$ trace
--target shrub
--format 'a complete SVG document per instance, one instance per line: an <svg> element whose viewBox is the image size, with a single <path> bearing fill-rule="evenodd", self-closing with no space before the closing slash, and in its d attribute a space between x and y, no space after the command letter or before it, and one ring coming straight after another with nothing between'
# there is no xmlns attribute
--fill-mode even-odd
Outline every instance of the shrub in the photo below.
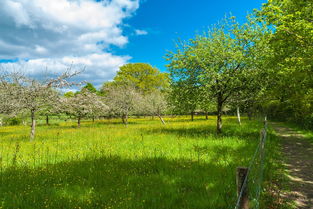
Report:
<svg viewBox="0 0 313 209"><path fill-rule="evenodd" d="M6 118L4 119L4 123L7 125L20 125L22 122L21 118L17 117L9 117L11 118Z"/></svg>

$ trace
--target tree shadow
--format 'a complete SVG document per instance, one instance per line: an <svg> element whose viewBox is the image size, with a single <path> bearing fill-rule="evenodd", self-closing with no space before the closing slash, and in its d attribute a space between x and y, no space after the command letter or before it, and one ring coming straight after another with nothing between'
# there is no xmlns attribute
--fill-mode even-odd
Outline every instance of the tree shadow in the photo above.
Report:
<svg viewBox="0 0 313 209"><path fill-rule="evenodd" d="M207 125L202 125L204 124L194 126L182 127L169 126L157 127L144 130L147 134L167 134L174 135L178 137L186 137L195 139L206 138L211 138L236 137L246 139L250 139L257 140L259 139L260 131L262 127L262 124L246 124L239 126L237 123L229 123L224 125L222 134L216 134L216 125L208 123Z"/></svg>
<svg viewBox="0 0 313 209"><path fill-rule="evenodd" d="M0 129L0 137L2 137L13 134L15 132L11 131L1 131Z"/></svg>
<svg viewBox="0 0 313 209"><path fill-rule="evenodd" d="M61 125L58 123L54 122L52 123L47 124L43 123L42 123L39 124L39 123L35 126L40 127L58 127Z"/></svg>
<svg viewBox="0 0 313 209"><path fill-rule="evenodd" d="M103 127L112 125L116 125L125 126L121 120L121 122L117 121L104 121L100 120L102 121L94 121L96 122L88 121L84 121L81 123L81 127L79 128L76 123L72 121L62 125L63 124L55 124L47 125L43 124L38 127L41 127L51 129L72 129L88 128L99 127ZM141 124L139 123L134 121L130 121L129 120L128 125L132 125Z"/></svg>
<svg viewBox="0 0 313 209"><path fill-rule="evenodd" d="M217 151L213 160L209 162L186 159L170 160L163 157L157 157L141 159L125 159L115 156L90 159L52 164L33 169L27 168L11 168L1 173L0 203L3 208L21 208L25 209L46 208L145 208L153 209L170 208L232 208L236 197L235 174L236 161L228 165L219 163ZM230 150L234 153L240 153L240 150Z"/></svg>
<svg viewBox="0 0 313 209"><path fill-rule="evenodd" d="M187 118L173 118L165 117L163 118L166 122L170 123L174 123L187 122L193 123L194 122L196 123L198 121L216 121L215 117L213 120L212 118L206 119L204 116L203 118L199 117L195 117L193 121L192 122L191 118L185 117Z"/></svg>

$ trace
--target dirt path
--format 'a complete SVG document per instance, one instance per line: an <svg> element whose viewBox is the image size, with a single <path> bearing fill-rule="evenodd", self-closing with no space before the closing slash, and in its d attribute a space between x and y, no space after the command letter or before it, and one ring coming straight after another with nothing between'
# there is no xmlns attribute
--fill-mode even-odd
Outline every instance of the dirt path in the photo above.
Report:
<svg viewBox="0 0 313 209"><path fill-rule="evenodd" d="M283 153L285 158L285 162L289 175L290 182L289 184L291 192L288 194L286 194L286 198L289 198L295 201L297 208L302 209L313 209L313 144L306 140L303 135L299 134L294 130L286 127L278 123L271 123L278 136L282 137Z"/></svg>

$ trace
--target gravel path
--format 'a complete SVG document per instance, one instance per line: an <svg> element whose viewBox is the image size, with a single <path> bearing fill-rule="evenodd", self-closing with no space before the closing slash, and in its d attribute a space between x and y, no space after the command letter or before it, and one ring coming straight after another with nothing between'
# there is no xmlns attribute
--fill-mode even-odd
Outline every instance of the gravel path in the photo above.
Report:
<svg viewBox="0 0 313 209"><path fill-rule="evenodd" d="M297 208L302 209L313 209L313 144L306 140L304 136L298 133L294 130L290 128L285 127L278 123L273 123L272 125L278 136L282 138L283 153L285 158L285 164L289 174L289 185L291 192L286 194L286 198L289 198L295 201Z"/></svg>

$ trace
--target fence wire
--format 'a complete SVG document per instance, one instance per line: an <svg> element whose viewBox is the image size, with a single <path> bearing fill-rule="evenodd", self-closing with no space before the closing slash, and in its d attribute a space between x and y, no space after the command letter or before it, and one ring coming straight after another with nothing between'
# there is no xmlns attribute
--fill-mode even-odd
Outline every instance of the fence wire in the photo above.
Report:
<svg viewBox="0 0 313 209"><path fill-rule="evenodd" d="M249 164L249 166L244 180L241 187L236 203L235 209L241 209L240 206L243 195L246 187L247 187L248 190L249 206L250 209L259 209L260 207L260 198L262 190L262 186L264 173L265 161L265 147L267 135L267 124L266 119L264 123L264 127L261 131L260 136L260 141Z"/></svg>

